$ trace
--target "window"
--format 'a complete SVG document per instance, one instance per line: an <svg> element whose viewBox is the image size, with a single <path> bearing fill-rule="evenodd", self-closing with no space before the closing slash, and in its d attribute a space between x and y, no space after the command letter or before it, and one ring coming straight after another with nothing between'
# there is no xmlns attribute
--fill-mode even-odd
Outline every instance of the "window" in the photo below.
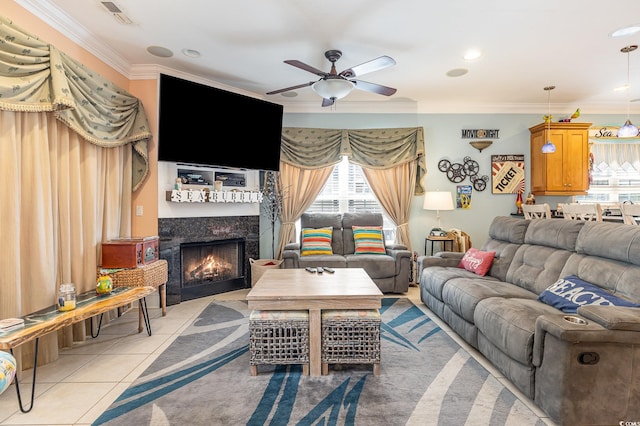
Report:
<svg viewBox="0 0 640 426"><path fill-rule="evenodd" d="M603 204L630 201L634 203L640 203L640 144L614 143L594 143L591 148L593 156L592 177L589 190L587 195L574 197L577 202L595 202Z"/></svg>
<svg viewBox="0 0 640 426"><path fill-rule="evenodd" d="M375 212L382 213L384 217L383 229L386 241L389 245L395 241L395 225L386 215L367 182L360 166L349 162L348 157L344 156L341 162L337 164L322 190L307 212L311 213L328 212L350 212L354 213L361 212ZM299 235L299 220L297 226Z"/></svg>

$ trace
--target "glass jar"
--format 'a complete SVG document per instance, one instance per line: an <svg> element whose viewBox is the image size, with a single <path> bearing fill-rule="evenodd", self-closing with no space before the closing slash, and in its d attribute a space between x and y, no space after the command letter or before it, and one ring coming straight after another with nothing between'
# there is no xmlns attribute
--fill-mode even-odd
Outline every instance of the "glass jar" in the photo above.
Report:
<svg viewBox="0 0 640 426"><path fill-rule="evenodd" d="M68 311L72 310L76 308L76 294L75 285L72 283L68 283L64 284L61 284L58 291L58 300L57 298L58 311Z"/></svg>

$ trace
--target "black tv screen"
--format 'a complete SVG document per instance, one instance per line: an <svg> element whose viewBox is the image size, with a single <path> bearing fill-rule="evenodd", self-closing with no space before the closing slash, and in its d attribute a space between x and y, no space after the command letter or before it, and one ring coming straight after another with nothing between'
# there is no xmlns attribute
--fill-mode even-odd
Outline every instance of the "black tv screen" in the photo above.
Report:
<svg viewBox="0 0 640 426"><path fill-rule="evenodd" d="M209 166L241 169L275 171L279 171L283 109L281 105L167 75L161 74L159 92L159 115L158 160L180 163Z"/></svg>

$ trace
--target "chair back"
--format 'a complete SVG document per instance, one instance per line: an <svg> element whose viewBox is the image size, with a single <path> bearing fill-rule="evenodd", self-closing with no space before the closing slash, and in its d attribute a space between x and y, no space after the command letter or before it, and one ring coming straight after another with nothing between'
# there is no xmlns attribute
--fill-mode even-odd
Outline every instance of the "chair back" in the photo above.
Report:
<svg viewBox="0 0 640 426"><path fill-rule="evenodd" d="M636 218L640 218L640 204L623 203L620 205L623 217L624 224L640 225L640 224Z"/></svg>
<svg viewBox="0 0 640 426"><path fill-rule="evenodd" d="M598 203L591 204L569 203L564 204L560 203L559 208L562 212L564 219L572 220L595 221L603 222L601 205Z"/></svg>
<svg viewBox="0 0 640 426"><path fill-rule="evenodd" d="M600 203L601 208L604 216L618 216L618 217L622 216L621 205L621 203L617 202L609 202L605 203Z"/></svg>
<svg viewBox="0 0 640 426"><path fill-rule="evenodd" d="M521 206L523 211L524 217L526 219L534 219L538 218L547 219L552 219L550 207L548 203L543 203L541 204L524 204Z"/></svg>

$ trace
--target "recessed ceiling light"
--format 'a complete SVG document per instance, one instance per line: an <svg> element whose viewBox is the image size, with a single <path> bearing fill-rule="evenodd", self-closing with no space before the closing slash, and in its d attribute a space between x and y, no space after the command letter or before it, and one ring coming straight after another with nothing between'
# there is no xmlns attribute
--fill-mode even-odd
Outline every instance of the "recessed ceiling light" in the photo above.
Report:
<svg viewBox="0 0 640 426"><path fill-rule="evenodd" d="M475 49L470 49L463 55L464 60L469 61L475 60L481 57L483 53L479 50Z"/></svg>
<svg viewBox="0 0 640 426"><path fill-rule="evenodd" d="M638 32L640 32L640 24L636 24L628 26L616 30L610 33L610 37L622 37L634 34Z"/></svg>
<svg viewBox="0 0 640 426"><path fill-rule="evenodd" d="M199 51L191 49L185 49L187 48L183 49L182 48L182 52L185 56L193 58L198 58L202 55L201 54Z"/></svg>
<svg viewBox="0 0 640 426"><path fill-rule="evenodd" d="M173 56L173 52L170 50L166 48L158 46L149 46L148 48L147 46L147 51L154 56L167 58Z"/></svg>
<svg viewBox="0 0 640 426"><path fill-rule="evenodd" d="M462 68L458 68L450 70L446 73L447 76L452 77L459 77L464 75L468 73L468 69Z"/></svg>

